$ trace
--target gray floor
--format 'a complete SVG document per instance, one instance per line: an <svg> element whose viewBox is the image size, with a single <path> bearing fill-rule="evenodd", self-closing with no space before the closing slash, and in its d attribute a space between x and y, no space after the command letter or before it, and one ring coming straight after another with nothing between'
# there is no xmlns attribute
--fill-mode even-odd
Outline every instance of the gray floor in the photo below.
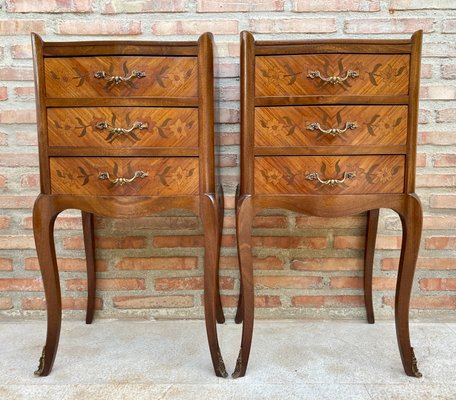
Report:
<svg viewBox="0 0 456 400"><path fill-rule="evenodd" d="M382 321L369 325L361 321L256 321L250 362L247 376L236 380L216 378L212 372L203 321L125 321L97 320L91 326L79 321L64 320L60 344L53 371L49 377L33 377L45 335L45 321L11 322L0 322L0 358L2 366L0 378L0 399L66 400L107 399L111 400L166 399L249 399L408 399L456 399L456 323L434 323L414 322L411 326L412 339L423 379L409 378L403 373L395 336L394 323ZM239 347L240 326L228 323L219 327L221 346L228 371L233 370Z"/></svg>

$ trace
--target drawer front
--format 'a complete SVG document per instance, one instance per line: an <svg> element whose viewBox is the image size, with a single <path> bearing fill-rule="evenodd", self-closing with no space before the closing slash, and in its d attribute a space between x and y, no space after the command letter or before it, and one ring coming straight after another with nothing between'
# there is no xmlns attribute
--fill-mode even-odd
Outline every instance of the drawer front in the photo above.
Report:
<svg viewBox="0 0 456 400"><path fill-rule="evenodd" d="M51 181L51 193L57 194L101 195L106 196L115 195L128 196L183 195L195 195L199 193L199 187L198 158L183 157L179 158L126 158L80 157L55 157L50 159Z"/></svg>
<svg viewBox="0 0 456 400"><path fill-rule="evenodd" d="M295 95L299 96L312 95L407 95L409 79L409 55L377 55L355 54L321 54L317 55L256 56L255 76L256 96L280 96Z"/></svg>
<svg viewBox="0 0 456 400"><path fill-rule="evenodd" d="M44 60L45 68L46 96L50 98L81 98L118 97L160 96L172 97L185 96L197 96L197 57L158 57L104 56L102 57L48 58Z"/></svg>
<svg viewBox="0 0 456 400"><path fill-rule="evenodd" d="M254 166L255 172L255 194L261 194L356 194L379 193L402 193L404 189L405 156L399 155L386 156L288 156L256 157Z"/></svg>
<svg viewBox="0 0 456 400"><path fill-rule="evenodd" d="M406 143L407 131L407 106L308 106L304 107L256 107L255 112L255 146L295 146L360 145L402 145Z"/></svg>
<svg viewBox="0 0 456 400"><path fill-rule="evenodd" d="M92 108L47 108L48 132L49 146L92 147L112 148L145 147L198 147L198 110L194 108L160 108L94 107Z"/></svg>

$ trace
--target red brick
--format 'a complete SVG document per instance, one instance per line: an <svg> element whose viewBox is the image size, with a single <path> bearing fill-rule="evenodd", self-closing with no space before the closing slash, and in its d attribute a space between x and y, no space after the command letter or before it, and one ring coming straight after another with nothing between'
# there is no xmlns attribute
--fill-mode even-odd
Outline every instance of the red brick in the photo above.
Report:
<svg viewBox="0 0 456 400"><path fill-rule="evenodd" d="M217 123L234 124L239 123L240 119L240 113L238 109L222 108L216 110L215 115L215 122Z"/></svg>
<svg viewBox="0 0 456 400"><path fill-rule="evenodd" d="M5 176L1 175L0 176L0 188L5 188L7 185L7 178Z"/></svg>
<svg viewBox="0 0 456 400"><path fill-rule="evenodd" d="M200 235L199 236L191 235L186 235L184 236L155 236L153 239L153 246L158 248L181 247L204 247L204 237Z"/></svg>
<svg viewBox="0 0 456 400"><path fill-rule="evenodd" d="M296 307L317 308L322 308L327 307L331 308L336 307L364 307L364 297L359 295L339 295L335 296L296 296L292 297L291 302L292 306Z"/></svg>
<svg viewBox="0 0 456 400"><path fill-rule="evenodd" d="M6 20L0 20L0 35L4 36L29 35L33 32L40 34L44 34L45 30L45 22L42 20L31 20L21 19L17 20L13 19L8 19Z"/></svg>
<svg viewBox="0 0 456 400"><path fill-rule="evenodd" d="M434 215L429 216L425 215L423 223L423 229L427 230L452 229L456 229L456 216L442 215L443 216L438 215L434 216Z"/></svg>
<svg viewBox="0 0 456 400"><path fill-rule="evenodd" d="M11 271L13 270L13 266L12 259L4 258L0 258L0 271Z"/></svg>
<svg viewBox="0 0 456 400"><path fill-rule="evenodd" d="M439 250L456 249L456 237L438 236L434 236L436 237L430 237L426 239L425 243L425 247L426 249L435 250Z"/></svg>
<svg viewBox="0 0 456 400"><path fill-rule="evenodd" d="M9 0L7 4L7 12L26 13L32 12L41 13L68 13L72 12L79 13L92 11L92 0L42 0L38 1L30 0Z"/></svg>
<svg viewBox="0 0 456 400"><path fill-rule="evenodd" d="M419 280L421 290L432 291L456 291L456 278L423 278Z"/></svg>
<svg viewBox="0 0 456 400"><path fill-rule="evenodd" d="M308 18L304 19L300 18L282 18L278 19L260 18L250 19L250 31L257 33L325 33L336 32L336 22L335 18Z"/></svg>
<svg viewBox="0 0 456 400"><path fill-rule="evenodd" d="M277 229L286 228L288 227L288 221L286 216L269 215L265 216L264 216L259 215L254 218L253 223L253 227L256 228L273 228Z"/></svg>
<svg viewBox="0 0 456 400"><path fill-rule="evenodd" d="M193 229L199 227L199 221L197 217L191 216L169 216L165 217L155 216L147 217L131 219L118 219L113 221L113 228L117 230L146 229L148 230L153 229L174 229L172 230L181 229Z"/></svg>
<svg viewBox="0 0 456 400"><path fill-rule="evenodd" d="M9 81L33 81L33 68L4 67L0 69L0 80Z"/></svg>
<svg viewBox="0 0 456 400"><path fill-rule="evenodd" d="M438 154L434 155L434 161L433 163L434 167L452 167L456 166L456 154Z"/></svg>
<svg viewBox="0 0 456 400"><path fill-rule="evenodd" d="M8 135L6 133L0 132L0 146L7 146L8 144Z"/></svg>
<svg viewBox="0 0 456 400"><path fill-rule="evenodd" d="M443 23L442 29L442 33L456 33L456 19L450 19L448 20L444 20Z"/></svg>
<svg viewBox="0 0 456 400"><path fill-rule="evenodd" d="M327 244L327 239L324 237L318 237L286 236L281 237L277 236L257 236L252 238L252 243L254 247L284 248L296 248L317 249L321 249L326 248Z"/></svg>
<svg viewBox="0 0 456 400"><path fill-rule="evenodd" d="M87 299L84 297L80 298L64 297L62 299L62 308L65 310L87 310ZM46 310L46 302L44 298L23 298L21 303L23 310ZM103 301L99 298L95 298L95 309L99 310L103 308Z"/></svg>
<svg viewBox="0 0 456 400"><path fill-rule="evenodd" d="M0 113L0 123L5 124L29 124L36 123L36 114L35 110L2 110Z"/></svg>
<svg viewBox="0 0 456 400"><path fill-rule="evenodd" d="M455 7L454 0L390 0L390 10L411 10L434 9L438 10L441 9L454 9Z"/></svg>
<svg viewBox="0 0 456 400"><path fill-rule="evenodd" d="M108 291L136 290L145 290L146 288L145 280L141 278L102 278L96 280L96 284L97 290ZM87 291L87 279L68 279L64 281L66 290L71 291Z"/></svg>
<svg viewBox="0 0 456 400"><path fill-rule="evenodd" d="M233 210L235 207L235 196L224 195L224 206L225 210Z"/></svg>
<svg viewBox="0 0 456 400"><path fill-rule="evenodd" d="M17 131L16 134L16 141L17 145L24 146L36 146L38 143L37 133L33 132Z"/></svg>
<svg viewBox="0 0 456 400"><path fill-rule="evenodd" d="M149 13L172 12L184 12L186 9L184 0L143 0L131 2L132 1L125 1L111 0L103 7L102 13L109 14L138 13Z"/></svg>
<svg viewBox="0 0 456 400"><path fill-rule="evenodd" d="M38 188L40 185L40 178L39 174L33 174L29 175L22 175L20 178L20 183L21 187L28 188Z"/></svg>
<svg viewBox="0 0 456 400"><path fill-rule="evenodd" d="M219 145L227 146L232 145L239 145L240 143L240 136L239 132L220 132L216 134L215 139L216 144Z"/></svg>
<svg viewBox="0 0 456 400"><path fill-rule="evenodd" d="M449 41L444 42L427 42L423 49L422 53L423 57L427 58L432 57L445 58L452 57L456 56L456 43Z"/></svg>
<svg viewBox="0 0 456 400"><path fill-rule="evenodd" d="M260 257L253 257L252 260L254 270L281 270L284 268L283 263L279 258L272 256L262 258ZM239 270L238 260L238 256L222 256L220 262L220 268L225 269L232 269Z"/></svg>
<svg viewBox="0 0 456 400"><path fill-rule="evenodd" d="M14 250L21 249L35 249L35 244L33 236L18 235L16 236L0 236L0 249L10 249Z"/></svg>
<svg viewBox="0 0 456 400"><path fill-rule="evenodd" d="M301 12L328 12L351 11L369 11L371 12L380 11L380 0L327 0L323 1L319 0L296 0L294 8L294 11Z"/></svg>
<svg viewBox="0 0 456 400"><path fill-rule="evenodd" d="M425 167L426 165L427 158L427 154L423 153L418 153L416 159L416 166L419 167Z"/></svg>
<svg viewBox="0 0 456 400"><path fill-rule="evenodd" d="M449 108L445 109L439 110L437 112L437 122L456 122L456 108Z"/></svg>
<svg viewBox="0 0 456 400"><path fill-rule="evenodd" d="M16 87L14 90L16 97L17 97L21 100L34 100L35 96L35 91L34 87Z"/></svg>
<svg viewBox="0 0 456 400"><path fill-rule="evenodd" d="M43 287L41 279L37 278L33 279L9 278L2 278L0 281L0 291L42 291Z"/></svg>
<svg viewBox="0 0 456 400"><path fill-rule="evenodd" d="M86 263L86 259L70 258L58 258L57 261L59 271L72 272L82 272L87 270ZM33 257L34 258L26 258L24 261L24 266L25 270L40 270L39 266L38 259ZM95 263L95 268L97 272L103 272L107 271L107 266L106 261L97 259Z"/></svg>
<svg viewBox="0 0 456 400"><path fill-rule="evenodd" d="M265 308L280 307L282 304L279 296L260 295L254 297L254 303L255 307ZM238 296L232 295L222 295L221 298L223 308L232 308L237 307L238 303ZM202 302L205 300L202 298Z"/></svg>
<svg viewBox="0 0 456 400"><path fill-rule="evenodd" d="M442 70L442 77L445 79L456 79L456 64L444 64L446 65L442 65L441 72Z"/></svg>
<svg viewBox="0 0 456 400"><path fill-rule="evenodd" d="M7 310L13 308L12 301L10 297L0 297L0 310Z"/></svg>
<svg viewBox="0 0 456 400"><path fill-rule="evenodd" d="M56 219L55 226L55 230L78 230L82 229L82 222L80 217L60 216ZM33 222L32 217L25 217L20 225L27 229L33 229Z"/></svg>
<svg viewBox="0 0 456 400"><path fill-rule="evenodd" d="M0 101L3 101L8 99L8 89L5 87L0 87Z"/></svg>
<svg viewBox="0 0 456 400"><path fill-rule="evenodd" d="M202 290L204 287L204 277L174 277L170 278L155 278L155 289L161 291L184 290ZM221 289L230 290L234 289L234 279L230 277L221 277L219 281Z"/></svg>
<svg viewBox="0 0 456 400"><path fill-rule="evenodd" d="M0 196L0 208L9 209L31 209L36 199L36 196Z"/></svg>
<svg viewBox="0 0 456 400"><path fill-rule="evenodd" d="M10 225L10 218L6 216L0 216L0 229L5 229L9 227Z"/></svg>
<svg viewBox="0 0 456 400"><path fill-rule="evenodd" d="M11 46L11 50L12 58L15 59L31 59L32 57L32 49L31 45L27 44L18 44L20 45L15 45Z"/></svg>
<svg viewBox="0 0 456 400"><path fill-rule="evenodd" d="M395 250L401 248L402 238L402 236L396 236L378 235L376 243L376 248L379 249Z"/></svg>
<svg viewBox="0 0 456 400"><path fill-rule="evenodd" d="M38 166L38 154L7 154L3 153L0 159L0 166L14 167L21 166Z"/></svg>
<svg viewBox="0 0 456 400"><path fill-rule="evenodd" d="M434 86L422 86L420 89L420 99L441 100L452 100L456 98L456 87L448 85L438 85Z"/></svg>
<svg viewBox="0 0 456 400"><path fill-rule="evenodd" d="M362 34L366 33L373 34L382 34L389 33L387 34L402 33L412 33L420 29L427 33L435 31L433 25L435 21L431 18L373 18L369 19L349 19L345 21L345 25L344 32L351 34Z"/></svg>
<svg viewBox="0 0 456 400"><path fill-rule="evenodd" d="M416 183L418 187L426 188L443 187L456 187L456 174L433 174L417 175L416 179Z"/></svg>
<svg viewBox="0 0 456 400"><path fill-rule="evenodd" d="M330 283L330 289L363 289L363 277L350 277L344 276L342 277L332 277ZM373 290L395 290L396 286L397 279L394 277L373 277Z"/></svg>
<svg viewBox="0 0 456 400"><path fill-rule="evenodd" d="M436 194L430 196L430 206L431 208L446 209L456 209L456 195Z"/></svg>
<svg viewBox="0 0 456 400"><path fill-rule="evenodd" d="M217 154L215 158L216 160L216 167L221 168L236 167L238 164L237 155L235 154ZM224 96L220 97L225 99L223 100L230 100Z"/></svg>
<svg viewBox="0 0 456 400"><path fill-rule="evenodd" d="M103 249L134 249L145 248L146 244L146 240L145 237L139 236L127 236L123 237L96 237L96 247ZM67 250L74 250L83 249L83 241L82 237L68 237L64 239L64 248Z"/></svg>
<svg viewBox="0 0 456 400"><path fill-rule="evenodd" d="M328 218L308 216L296 216L296 227L300 229L319 228L326 229L331 228L350 229L362 227L363 229L366 225L366 216L355 216L336 218Z"/></svg>
<svg viewBox="0 0 456 400"><path fill-rule="evenodd" d="M173 308L189 308L194 306L193 296L186 296L183 295L179 296L117 296L113 297L113 304L115 308L124 309L128 309Z"/></svg>
<svg viewBox="0 0 456 400"><path fill-rule="evenodd" d="M122 259L116 263L116 268L120 270L187 270L196 269L198 264L198 257L157 257L139 258L129 257Z"/></svg>
<svg viewBox="0 0 456 400"><path fill-rule="evenodd" d="M421 108L420 107L418 118L418 124L427 124L431 122L431 117L433 121L433 112L430 112L432 111Z"/></svg>
<svg viewBox="0 0 456 400"><path fill-rule="evenodd" d="M447 145L451 145L456 144L456 132L423 132L418 135L418 143L421 144L442 145L446 146Z"/></svg>
<svg viewBox="0 0 456 400"><path fill-rule="evenodd" d="M412 297L410 303L410 308L415 309L445 309L452 310L456 309L456 296L453 295L449 296L428 296ZM395 301L393 296L384 296L383 299L383 304L393 307Z"/></svg>
<svg viewBox="0 0 456 400"><path fill-rule="evenodd" d="M270 11L284 11L284 0L226 0L222 1L216 0L198 0L197 7L197 12L247 12Z"/></svg>
<svg viewBox="0 0 456 400"><path fill-rule="evenodd" d="M456 258L428 258L418 257L416 268L426 270L456 270ZM382 269L383 270L389 271L398 269L399 259L397 258L386 258L381 261Z"/></svg>
<svg viewBox="0 0 456 400"><path fill-rule="evenodd" d="M433 74L432 69L432 64L422 64L421 67L420 75L421 79L428 79L432 78Z"/></svg>
<svg viewBox="0 0 456 400"><path fill-rule="evenodd" d="M336 236L334 239L334 248L339 249L359 249L364 248L365 242L365 237L363 236Z"/></svg>
<svg viewBox="0 0 456 400"><path fill-rule="evenodd" d="M140 35L142 32L141 25L141 21L105 21L99 20L88 23L85 21L68 20L59 22L56 29L56 33L62 35L100 35L104 36L123 35Z"/></svg>
<svg viewBox="0 0 456 400"><path fill-rule="evenodd" d="M254 285L255 289L317 289L322 288L323 284L323 278L318 276L265 276L264 275L255 277L254 281Z"/></svg>
<svg viewBox="0 0 456 400"><path fill-rule="evenodd" d="M291 269L295 270L316 271L345 271L362 270L364 266L364 263L362 259L352 258L306 258L302 259L296 259L291 262Z"/></svg>
<svg viewBox="0 0 456 400"><path fill-rule="evenodd" d="M212 19L206 20L182 20L180 21L172 20L152 21L151 25L152 27L152 33L156 35L196 35L208 31L214 34L239 34L239 22L236 20L216 20Z"/></svg>
<svg viewBox="0 0 456 400"><path fill-rule="evenodd" d="M219 60L215 60L214 67L214 74L216 78L236 78L240 76L240 73L239 64L235 63L232 63L224 61L224 59L217 59Z"/></svg>

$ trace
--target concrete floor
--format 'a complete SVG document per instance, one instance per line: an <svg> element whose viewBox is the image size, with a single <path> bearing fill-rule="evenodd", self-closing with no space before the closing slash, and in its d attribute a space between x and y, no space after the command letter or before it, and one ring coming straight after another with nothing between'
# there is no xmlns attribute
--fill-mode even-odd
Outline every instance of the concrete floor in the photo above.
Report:
<svg viewBox="0 0 456 400"><path fill-rule="evenodd" d="M67 400L105 399L114 400L167 399L234 399L238 400L275 399L415 399L456 399L456 323L434 323L414 322L411 326L412 341L423 378L409 378L403 373L396 341L394 323L381 321L371 326L361 321L256 321L250 362L246 377L235 380L216 378L212 371L203 321L129 321L97 320L91 326L79 321L64 320L59 349L52 373L47 377L34 377L45 336L45 321L0 322L0 357L2 368L0 380L0 399ZM221 347L229 373L233 371L240 341L240 326L228 323L219 327Z"/></svg>

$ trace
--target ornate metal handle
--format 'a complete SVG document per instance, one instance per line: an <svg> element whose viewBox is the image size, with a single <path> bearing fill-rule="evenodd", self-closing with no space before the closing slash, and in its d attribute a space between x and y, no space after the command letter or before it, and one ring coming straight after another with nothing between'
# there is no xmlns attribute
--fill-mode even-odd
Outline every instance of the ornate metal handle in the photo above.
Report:
<svg viewBox="0 0 456 400"><path fill-rule="evenodd" d="M95 125L97 129L103 130L105 129L109 131L107 132L114 134L115 136L119 136L129 134L134 130L137 129L141 130L146 129L148 128L148 124L143 122L137 121L138 122L134 122L132 126L128 129L124 128L119 128L110 126L107 122L99 122Z"/></svg>
<svg viewBox="0 0 456 400"><path fill-rule="evenodd" d="M320 71L316 70L314 71L309 71L307 77L311 79L318 78L327 83L331 83L332 85L341 84L349 78L354 78L359 77L359 73L358 71L350 70L347 71L345 76L343 77L337 76L333 76L325 77L321 76Z"/></svg>
<svg viewBox="0 0 456 400"><path fill-rule="evenodd" d="M122 186L126 184L128 184L132 182L137 178L144 178L148 176L148 172L145 172L140 170L135 172L133 177L131 178L125 178L121 177L115 178L111 178L109 172L105 171L106 172L102 172L98 175L98 179L103 180L107 180L113 184Z"/></svg>
<svg viewBox="0 0 456 400"><path fill-rule="evenodd" d="M336 136L344 133L348 130L353 130L357 128L358 127L356 123L357 122L346 122L345 127L344 129L336 128L323 129L320 125L319 123L315 122L310 124L305 128L312 131L313 131L317 130L325 134L328 134L332 136Z"/></svg>
<svg viewBox="0 0 456 400"><path fill-rule="evenodd" d="M316 171L305 176L306 180L319 180L317 181L324 185L335 186L344 183L346 179L352 179L355 177L355 173L351 172L344 172L344 174L343 179L337 180L339 179L334 179L322 180Z"/></svg>
<svg viewBox="0 0 456 400"><path fill-rule="evenodd" d="M137 71L133 70L130 74L130 75L124 77L120 76L112 75L104 71L98 71L93 75L97 79L104 79L117 85L123 82L126 82L134 78L142 78L146 76L144 71Z"/></svg>

